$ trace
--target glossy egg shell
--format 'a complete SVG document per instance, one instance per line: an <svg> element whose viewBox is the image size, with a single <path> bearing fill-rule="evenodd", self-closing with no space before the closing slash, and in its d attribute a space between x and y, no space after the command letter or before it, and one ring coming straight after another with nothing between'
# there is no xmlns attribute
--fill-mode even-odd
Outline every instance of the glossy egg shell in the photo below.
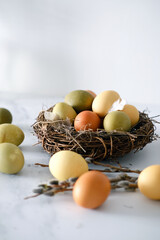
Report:
<svg viewBox="0 0 160 240"><path fill-rule="evenodd" d="M88 92L84 90L75 90L71 92L66 95L64 101L68 104L72 106L77 113L82 111L85 110L90 110L92 106L93 99L94 99L93 95Z"/></svg>
<svg viewBox="0 0 160 240"><path fill-rule="evenodd" d="M54 106L53 111L54 114L59 116L60 119L65 120L68 118L69 119L72 121L74 120L77 114L76 112L71 106L64 102L60 102L58 103Z"/></svg>
<svg viewBox="0 0 160 240"><path fill-rule="evenodd" d="M81 206L87 208L93 209L98 207L102 205L105 201L110 193L111 187L110 182L107 176L100 172L96 171L90 171L86 173L85 173L79 177L74 186L73 191L73 198L76 203Z"/></svg>
<svg viewBox="0 0 160 240"><path fill-rule="evenodd" d="M139 120L139 112L135 106L128 104L127 103L121 111L126 113L129 117L131 121L131 126L133 126L137 124Z"/></svg>
<svg viewBox="0 0 160 240"><path fill-rule="evenodd" d="M138 178L138 187L142 194L151 199L156 200L160 200L160 165L151 165L143 170L140 174Z"/></svg>
<svg viewBox="0 0 160 240"><path fill-rule="evenodd" d="M96 93L90 90L85 90L88 92L95 98L96 97Z"/></svg>
<svg viewBox="0 0 160 240"><path fill-rule="evenodd" d="M115 131L115 130L120 131L129 131L131 127L131 123L130 119L127 114L121 111L114 111L109 113L108 113L104 119L103 122L104 129L108 132Z"/></svg>
<svg viewBox="0 0 160 240"><path fill-rule="evenodd" d="M23 168L24 164L24 157L22 152L15 144L9 143L0 143L0 172L8 174L15 174L19 172Z"/></svg>
<svg viewBox="0 0 160 240"><path fill-rule="evenodd" d="M0 143L6 142L14 144L18 146L23 142L25 136L23 131L17 126L12 124L6 123L2 124L0 124Z"/></svg>
<svg viewBox="0 0 160 240"><path fill-rule="evenodd" d="M92 111L96 113L101 117L105 117L111 107L112 107L113 103L119 99L120 99L120 96L116 91L112 90L106 90L108 91L104 91L97 95L94 99L92 103Z"/></svg>
<svg viewBox="0 0 160 240"><path fill-rule="evenodd" d="M90 129L94 131L96 131L99 127L100 129L101 124L101 120L99 116L95 113L91 111L83 111L79 113L76 117L74 121L74 127L76 130L77 131L82 131Z"/></svg>
<svg viewBox="0 0 160 240"><path fill-rule="evenodd" d="M52 175L56 178L61 181L66 180L73 177L78 177L84 173L88 171L88 165L84 158L79 154L75 152L68 150L63 150L56 153L50 158L49 165L49 169Z"/></svg>

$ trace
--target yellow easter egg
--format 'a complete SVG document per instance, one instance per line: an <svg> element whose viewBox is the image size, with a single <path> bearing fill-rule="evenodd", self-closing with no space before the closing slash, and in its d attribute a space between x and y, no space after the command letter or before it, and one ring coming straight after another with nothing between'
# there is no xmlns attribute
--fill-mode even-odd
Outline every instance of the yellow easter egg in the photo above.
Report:
<svg viewBox="0 0 160 240"><path fill-rule="evenodd" d="M92 108L93 112L97 113L100 117L104 117L108 112L111 107L112 107L113 103L119 99L120 99L120 98L119 94L115 91L111 90L106 90L108 91L104 91L97 95L94 99L92 104Z"/></svg>
<svg viewBox="0 0 160 240"><path fill-rule="evenodd" d="M160 165L151 165L143 170L140 174L138 178L138 187L141 193L147 197L154 200L160 200Z"/></svg>
<svg viewBox="0 0 160 240"><path fill-rule="evenodd" d="M127 103L121 111L126 113L129 117L131 121L131 126L133 126L137 124L139 120L139 112L135 106L128 104Z"/></svg>
<svg viewBox="0 0 160 240"><path fill-rule="evenodd" d="M61 181L66 180L73 177L78 177L84 173L88 171L88 165L84 158L79 154L75 152L68 150L63 150L56 153L50 158L49 165L49 169L52 175L56 178Z"/></svg>

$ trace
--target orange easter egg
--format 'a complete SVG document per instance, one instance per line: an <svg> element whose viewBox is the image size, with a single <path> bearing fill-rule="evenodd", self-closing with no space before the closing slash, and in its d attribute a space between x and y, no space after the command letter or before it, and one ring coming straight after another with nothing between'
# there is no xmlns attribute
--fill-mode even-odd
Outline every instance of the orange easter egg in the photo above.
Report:
<svg viewBox="0 0 160 240"><path fill-rule="evenodd" d="M99 128L100 128L101 124L101 120L99 116L95 113L91 111L86 110L81 112L76 116L76 117L74 121L74 127L76 131L81 131L90 130L88 129L95 131Z"/></svg>
<svg viewBox="0 0 160 240"><path fill-rule="evenodd" d="M73 198L76 203L81 206L87 208L93 209L98 207L102 205L105 201L109 195L110 193L111 188L110 181L106 175L100 172L96 171L90 171L81 175L76 182L73 189Z"/></svg>

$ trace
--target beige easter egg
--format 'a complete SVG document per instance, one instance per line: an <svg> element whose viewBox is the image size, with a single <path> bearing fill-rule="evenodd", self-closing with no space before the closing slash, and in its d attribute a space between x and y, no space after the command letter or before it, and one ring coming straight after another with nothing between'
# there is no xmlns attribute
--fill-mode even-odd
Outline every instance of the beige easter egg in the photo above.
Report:
<svg viewBox="0 0 160 240"><path fill-rule="evenodd" d="M141 193L147 197L154 200L160 200L160 165L151 165L143 170L140 174L138 178L138 187Z"/></svg>
<svg viewBox="0 0 160 240"><path fill-rule="evenodd" d="M121 111L126 113L129 117L131 121L131 126L133 126L137 124L139 120L139 112L135 106L128 104L127 103Z"/></svg>
<svg viewBox="0 0 160 240"><path fill-rule="evenodd" d="M52 175L59 180L66 180L73 177L78 177L84 173L88 171L88 165L84 158L79 154L75 152L68 150L63 150L56 153L50 158L49 165L49 169Z"/></svg>
<svg viewBox="0 0 160 240"><path fill-rule="evenodd" d="M94 99L92 104L92 108L93 112L97 113L100 117L104 117L106 115L113 104L113 103L119 99L120 99L120 95L115 91L111 90L106 90L108 91L104 91L97 95Z"/></svg>

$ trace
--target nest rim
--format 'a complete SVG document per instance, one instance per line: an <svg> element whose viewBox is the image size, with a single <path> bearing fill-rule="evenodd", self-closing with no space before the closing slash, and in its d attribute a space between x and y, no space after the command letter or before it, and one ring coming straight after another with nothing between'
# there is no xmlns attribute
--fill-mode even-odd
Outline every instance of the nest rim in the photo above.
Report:
<svg viewBox="0 0 160 240"><path fill-rule="evenodd" d="M154 119L149 117L145 111L141 112L139 110L140 117L139 122L134 126L133 126L129 132L115 131L111 132L107 132L103 129L99 129L96 131L86 130L77 132L74 128L69 120L61 120L51 121L45 120L44 114L45 110L42 110L39 114L33 126L34 133L37 137L40 144L42 144L43 149L51 155L59 151L64 150L69 150L74 151L80 154L85 158L93 159L97 161L101 161L105 159L116 159L123 156L132 151L136 152L143 149L147 144L157 139L158 137L155 133L156 128L154 123ZM52 112L54 105L47 110L46 111Z"/></svg>

